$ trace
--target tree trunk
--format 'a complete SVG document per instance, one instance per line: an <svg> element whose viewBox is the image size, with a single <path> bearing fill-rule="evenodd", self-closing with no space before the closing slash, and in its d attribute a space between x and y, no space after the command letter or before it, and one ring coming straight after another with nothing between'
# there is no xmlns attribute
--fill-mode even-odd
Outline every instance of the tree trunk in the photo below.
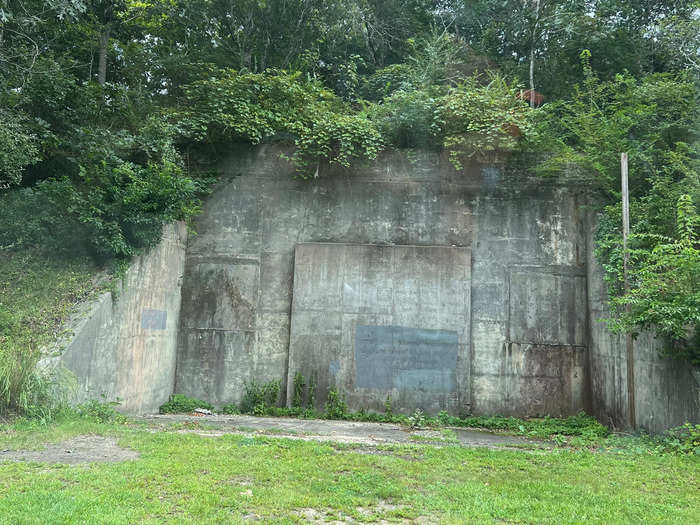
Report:
<svg viewBox="0 0 700 525"><path fill-rule="evenodd" d="M534 73L534 60L535 60L534 56L535 52L534 47L534 42L531 47L530 56L529 78L530 90L530 106L534 108L535 102L535 94Z"/></svg>
<svg viewBox="0 0 700 525"><path fill-rule="evenodd" d="M535 0L535 21L533 25L531 36L530 58L529 71L530 95L530 103L531 107L535 107L536 99L535 90L534 75L535 53L537 32L539 20L540 0Z"/></svg>
<svg viewBox="0 0 700 525"><path fill-rule="evenodd" d="M98 82L100 85L104 85L106 81L107 63L107 49L110 37L111 28L108 24L104 29L99 39L98 78Z"/></svg>

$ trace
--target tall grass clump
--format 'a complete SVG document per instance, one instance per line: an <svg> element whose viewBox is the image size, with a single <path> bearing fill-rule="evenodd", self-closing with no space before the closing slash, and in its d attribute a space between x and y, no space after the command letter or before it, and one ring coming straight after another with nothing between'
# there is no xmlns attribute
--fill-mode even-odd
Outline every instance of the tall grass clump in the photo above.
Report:
<svg viewBox="0 0 700 525"><path fill-rule="evenodd" d="M0 416L22 415L46 417L62 399L62 391L68 383L67 375L45 369L39 369L37 365L42 357L42 351L58 340L62 333L62 328L78 302L88 299L97 287L93 280L96 267L86 259L58 260L35 249L5 250L0 249Z"/></svg>

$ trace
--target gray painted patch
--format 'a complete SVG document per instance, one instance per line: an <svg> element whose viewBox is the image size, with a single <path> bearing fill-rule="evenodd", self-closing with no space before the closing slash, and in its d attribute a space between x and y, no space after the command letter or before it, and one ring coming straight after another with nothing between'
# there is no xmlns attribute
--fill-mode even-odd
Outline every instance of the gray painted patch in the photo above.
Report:
<svg viewBox="0 0 700 525"><path fill-rule="evenodd" d="M340 363L338 360L334 360L329 363L329 374L332 376L336 376L338 373L340 369Z"/></svg>
<svg viewBox="0 0 700 525"><path fill-rule="evenodd" d="M162 310L144 309L141 316L141 328L151 330L166 330L167 312Z"/></svg>
<svg viewBox="0 0 700 525"><path fill-rule="evenodd" d="M362 388L387 389L395 388L401 391L422 391L447 393L456 391L456 378L455 373L458 349L458 336L457 331L420 329L396 326L368 326L358 325L356 329L355 356L357 386Z"/></svg>
<svg viewBox="0 0 700 525"><path fill-rule="evenodd" d="M499 167L493 166L482 166L481 169L481 174L486 187L490 188L498 185L501 179L501 171Z"/></svg>

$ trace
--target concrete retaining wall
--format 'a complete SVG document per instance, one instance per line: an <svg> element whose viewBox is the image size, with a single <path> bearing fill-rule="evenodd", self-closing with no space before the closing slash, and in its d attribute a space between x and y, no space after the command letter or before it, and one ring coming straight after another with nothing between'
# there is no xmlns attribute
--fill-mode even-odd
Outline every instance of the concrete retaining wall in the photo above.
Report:
<svg viewBox="0 0 700 525"><path fill-rule="evenodd" d="M633 342L634 356L635 407L637 428L654 433L688 422L700 422L700 371L683 362L660 357L659 353L664 343L649 333L643 333ZM589 354L593 413L601 422L615 428L629 428L629 419L627 381L627 355L625 337L613 334L607 329L604 320L610 316L602 269L592 255L594 221L591 217L589 232L589 262L588 266L590 333Z"/></svg>
<svg viewBox="0 0 700 525"><path fill-rule="evenodd" d="M296 372L315 382L316 406L320 409L331 386L339 389L352 408L382 409L385 398L391 396L394 410L486 414L565 415L587 410L612 427L626 428L628 419L624 339L609 333L602 320L608 316L602 273L593 256L592 223L584 190L531 178L500 165L472 163L459 173L437 153L387 152L377 162L350 170L325 170L317 181L294 178L294 168L280 157L280 147L234 148L222 164L225 178L206 203L189 240L184 225L167 227L161 244L132 263L123 292L115 302L107 293L88 307L59 360L78 377L78 401L104 396L123 401L122 409L132 413L154 412L173 391L208 400L218 406L242 400L245 382L283 380L283 393L291 403ZM700 419L700 373L683 364L658 357L659 341L644 333L635 343L637 426L652 432Z"/></svg>
<svg viewBox="0 0 700 525"><path fill-rule="evenodd" d="M587 407L586 346L587 321L585 272L586 252L584 196L572 188L559 187L506 170L500 164L471 164L459 173L441 155L425 152L389 152L374 163L351 170L325 170L317 180L304 181L294 178L293 167L280 157L280 149L273 146L234 150L223 164L226 179L211 196L195 226L197 233L188 244L175 391L209 400L215 404L241 401L245 382L283 379L286 386L290 364L290 323L294 323L292 303L296 246L302 243L366 244L391 246L454 247L471 250L470 290L471 306L460 333L469 334L465 344L469 362L458 368L459 400L445 405L452 412L492 413L530 415L575 413ZM342 382L352 408L383 396L387 386L365 387L362 397ZM402 330L455 330L426 320L406 322ZM320 360L319 377L328 377L330 357ZM423 408L431 411L443 406L429 400ZM346 263L356 268L357 260Z"/></svg>
<svg viewBox="0 0 700 525"><path fill-rule="evenodd" d="M77 380L76 402L99 398L102 394L109 400L121 400L120 410L129 413L157 412L159 406L167 400L173 389L176 363L177 334L180 314L180 292L184 267L187 230L183 223L165 227L162 242L147 253L134 259L128 271L121 291L116 300L108 293L103 294L83 311L72 327L73 335L59 358L59 362L74 374Z"/></svg>

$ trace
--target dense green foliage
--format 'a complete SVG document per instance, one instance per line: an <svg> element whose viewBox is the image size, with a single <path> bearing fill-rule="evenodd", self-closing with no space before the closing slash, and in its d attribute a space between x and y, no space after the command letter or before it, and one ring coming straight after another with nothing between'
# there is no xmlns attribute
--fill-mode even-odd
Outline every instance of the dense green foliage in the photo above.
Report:
<svg viewBox="0 0 700 525"><path fill-rule="evenodd" d="M69 260L52 260L43 255L30 251L11 253L0 251L0 356L0 414L10 411L48 417L62 403L61 390L68 378L56 377L50 373L36 368L42 348L50 344L61 335L62 323L66 321L75 305L88 298L95 292L97 285L91 277L95 269L90 260L81 259Z"/></svg>
<svg viewBox="0 0 700 525"><path fill-rule="evenodd" d="M678 202L689 218L700 205L698 174L698 33L697 0L667 2L604 0L475 1L429 0L292 0L288 1L178 0L0 0L0 251L15 257L28 251L67 259L87 257L102 266L127 258L158 241L164 223L192 218L210 181L204 164L227 141L289 143L289 157L303 178L322 177L330 164L342 167L374 158L386 147L416 147L445 150L457 170L471 157L486 161L506 150L509 156L536 151L550 158L534 168L541 174L556 174L573 162L584 168L580 177L593 187L601 217L596 251L607 273L616 319L612 326L629 332L648 328L667 338L670 353L697 362L697 222L690 220L692 232L678 233ZM627 296L620 287L619 153L630 154L633 282ZM533 88L546 104L536 108L527 104L537 99L520 91Z"/></svg>
<svg viewBox="0 0 700 525"><path fill-rule="evenodd" d="M302 175L309 175L309 168L318 165L321 160L347 167L356 158L374 159L383 145L379 133L368 119L351 111L338 97L317 82L302 77L299 73L291 74L269 71L264 74L241 73L231 70L215 71L215 76L184 87L186 108L181 117L181 124L189 137L214 143L235 140L249 141L254 144L267 140L292 140L296 148L292 157Z"/></svg>
<svg viewBox="0 0 700 525"><path fill-rule="evenodd" d="M213 406L208 402L196 399L180 394L173 394L168 401L160 407L160 413L190 413L197 409L213 410Z"/></svg>
<svg viewBox="0 0 700 525"><path fill-rule="evenodd" d="M571 162L587 168L589 181L597 193L603 213L597 234L596 253L604 268L616 317L610 323L617 330L637 332L641 329L650 329L666 339L668 354L689 359L693 364L700 364L699 326L700 306L700 282L698 278L698 207L700 200L697 123L700 117L696 86L688 76L653 75L637 80L625 73L608 82L601 82L590 69L590 54L585 51L582 55L586 77L584 83L576 88L572 101L547 105L541 112L539 139L547 150L557 152L538 168L544 173ZM631 216L630 261L631 286L627 294L623 287L623 249L621 237L620 174L620 151L629 153Z"/></svg>
<svg viewBox="0 0 700 525"><path fill-rule="evenodd" d="M282 380L261 383L251 380L250 382L246 382L244 395L240 405L240 410L242 413L258 415L265 415L279 406ZM230 407L224 407L224 413L235 413L236 411Z"/></svg>
<svg viewBox="0 0 700 525"><path fill-rule="evenodd" d="M0 121L2 125L0 129L0 188L8 190L10 186L18 184L21 180L23 169L39 160L39 152L36 137L26 128L25 119L22 115L5 108L0 107Z"/></svg>
<svg viewBox="0 0 700 525"><path fill-rule="evenodd" d="M635 330L639 327L654 330L668 339L666 353L671 356L685 358L693 365L700 366L700 252L697 234L699 220L697 211L689 195L683 195L678 199L677 234L671 238L658 235L654 236L639 234L632 238L640 246L631 250L631 265L635 272L633 279L634 285L628 293L611 298L620 313L619 317L613 320L613 326L621 330Z"/></svg>

